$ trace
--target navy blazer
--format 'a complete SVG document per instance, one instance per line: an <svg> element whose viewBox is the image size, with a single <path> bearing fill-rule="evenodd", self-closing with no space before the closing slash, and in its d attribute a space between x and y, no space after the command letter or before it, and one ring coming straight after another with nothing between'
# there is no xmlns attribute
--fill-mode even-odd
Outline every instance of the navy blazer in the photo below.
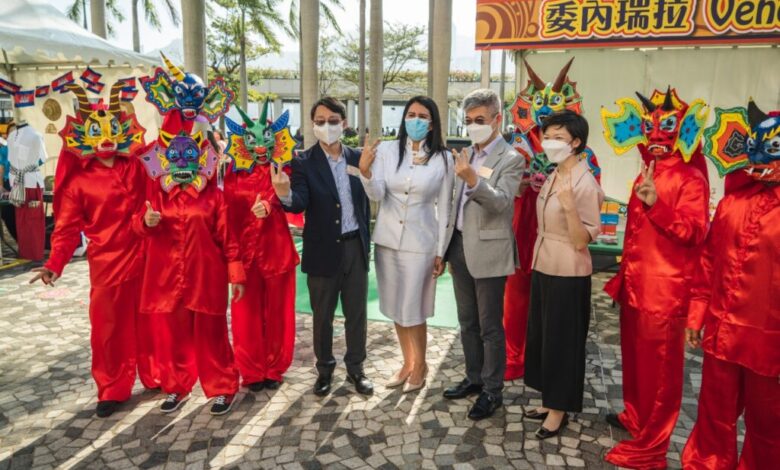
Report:
<svg viewBox="0 0 780 470"><path fill-rule="evenodd" d="M344 251L341 235L341 206L337 188L327 157L318 142L293 159L291 180L292 200L290 206L283 206L288 212L299 213L305 211L305 221L303 235L302 271L313 276L335 276L341 264ZM359 177L349 175L353 204L363 249L365 268L369 269L369 239L370 204ZM348 166L358 167L360 154L358 150L343 145Z"/></svg>

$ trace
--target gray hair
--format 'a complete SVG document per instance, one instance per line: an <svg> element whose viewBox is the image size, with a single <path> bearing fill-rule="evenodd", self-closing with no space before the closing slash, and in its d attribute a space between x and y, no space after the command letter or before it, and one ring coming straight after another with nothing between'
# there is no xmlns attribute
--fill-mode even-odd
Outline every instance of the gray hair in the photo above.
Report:
<svg viewBox="0 0 780 470"><path fill-rule="evenodd" d="M495 115L499 113L501 109L501 103L498 94L494 91L490 89L478 89L471 92L464 98L463 107L464 113L474 108L484 106L490 109L493 113Z"/></svg>

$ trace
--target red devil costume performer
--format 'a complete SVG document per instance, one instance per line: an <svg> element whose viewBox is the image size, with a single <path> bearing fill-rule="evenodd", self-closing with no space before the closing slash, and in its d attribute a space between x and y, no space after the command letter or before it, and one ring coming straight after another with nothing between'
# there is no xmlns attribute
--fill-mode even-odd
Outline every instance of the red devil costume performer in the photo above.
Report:
<svg viewBox="0 0 780 470"><path fill-rule="evenodd" d="M610 415L606 418L612 425L626 429L633 439L620 442L604 459L618 466L639 469L666 468L666 452L681 406L684 354L682 338L690 294L689 285L708 227L709 190L705 163L698 146L707 112L704 102L697 100L690 105L681 101L671 87L666 93L655 91L650 100L638 94L641 104L629 98L617 100L621 110L614 114L602 109L606 138L619 154L638 144L644 163L642 173L637 179L629 203L623 257L619 273L606 285L605 290L620 306L624 411L618 415Z"/></svg>
<svg viewBox="0 0 780 470"><path fill-rule="evenodd" d="M132 86L132 81L124 80L112 85L109 105L91 105L83 88L76 85L67 86L78 97L79 115L67 117L66 124L60 134L63 144L56 171L54 209L56 224L51 240L50 257L35 279L41 278L46 284L53 283L60 276L81 241L81 231L89 238L88 257L91 285L89 310L91 326L92 374L98 388L97 415L103 417L112 414L119 403L129 399L135 380L137 367L144 387L155 388L159 386L153 364L150 326L144 317L138 314L140 296L143 253L142 239L129 228L132 218L142 206L146 178L142 167L135 157L143 146L144 130L133 115L126 115L120 108L120 89Z"/></svg>
<svg viewBox="0 0 780 470"><path fill-rule="evenodd" d="M160 182L149 185L145 212L139 213L133 221L134 230L146 236L148 242L141 301L141 313L153 314L155 328L155 351L159 362L162 390L169 395L160 409L164 412L175 411L188 396L198 377L206 397L215 397L211 414L223 414L229 411L239 385L228 335L226 316L229 282L234 285L234 295L241 297L245 277L236 242L228 237L228 215L222 192L209 180L216 172L217 156L200 131L193 136L175 131L182 129L174 126L175 119L166 119L169 129L161 129L159 139L141 158L151 178Z"/></svg>
<svg viewBox="0 0 780 470"><path fill-rule="evenodd" d="M700 343L704 351L703 372L697 420L682 456L683 468L708 470L776 468L780 461L780 311L780 178L780 113L763 114L751 100L747 108L716 109L716 121L704 134L704 152L715 164L721 174L744 171L758 181L726 195L719 204L692 288L693 293L688 313L688 342L694 347ZM746 431L741 456L737 458L737 420L743 413ZM700 342L702 327L705 335Z"/></svg>
<svg viewBox="0 0 780 470"><path fill-rule="evenodd" d="M536 74L529 64L525 62L529 77L529 84L518 96L510 111L515 129L511 143L518 153L526 159L526 170L519 194L515 198L513 225L521 266L507 278L504 301L504 326L506 334L507 363L505 373L505 380L513 380L524 376L526 332L529 307L531 271L533 249L537 234L536 202L539 192L547 177L556 168L546 157L542 148L540 132L543 120L552 113L568 109L578 113L582 113L581 98L576 89L576 83L569 80L567 75L573 58L562 69L554 82L546 83ZM597 159L590 148L586 148L581 157L587 160L591 170L598 182L600 175Z"/></svg>
<svg viewBox="0 0 780 470"><path fill-rule="evenodd" d="M292 160L292 151L295 144L287 126L288 112L269 125L266 114L271 103L267 102L259 121L255 122L240 108L236 107L245 123L243 127L227 117L226 122L231 133L225 153L233 160L225 173L224 192L229 209L229 231L238 239L247 280L245 296L231 305L232 332L236 363L244 383L253 391L279 387L282 377L292 362L295 336L295 288L296 268L299 258L289 231L284 211L271 183L271 165L282 166Z"/></svg>

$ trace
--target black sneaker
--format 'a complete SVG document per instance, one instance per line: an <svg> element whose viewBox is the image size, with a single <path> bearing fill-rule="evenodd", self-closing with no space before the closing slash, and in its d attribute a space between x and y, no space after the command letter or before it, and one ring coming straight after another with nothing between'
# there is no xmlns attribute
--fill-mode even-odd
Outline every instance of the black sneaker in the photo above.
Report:
<svg viewBox="0 0 780 470"><path fill-rule="evenodd" d="M167 397L161 406L160 410L164 413L169 413L174 411L178 409L189 397L189 395L182 395L175 393L170 393Z"/></svg>
<svg viewBox="0 0 780 470"><path fill-rule="evenodd" d="M209 414L216 415L223 415L227 413L231 408L234 400L234 395L220 395L215 398Z"/></svg>
<svg viewBox="0 0 780 470"><path fill-rule="evenodd" d="M258 382L254 382L247 385L250 391L254 392L258 392L262 391L265 387L266 386L264 381L260 381Z"/></svg>
<svg viewBox="0 0 780 470"><path fill-rule="evenodd" d="M101 418L105 418L110 416L116 411L119 406L121 402L117 401L109 400L104 401L98 401L96 408L96 413L97 417Z"/></svg>
<svg viewBox="0 0 780 470"><path fill-rule="evenodd" d="M266 388L270 390L275 390L279 389L283 381L279 381L271 379L266 379L264 382L265 389Z"/></svg>

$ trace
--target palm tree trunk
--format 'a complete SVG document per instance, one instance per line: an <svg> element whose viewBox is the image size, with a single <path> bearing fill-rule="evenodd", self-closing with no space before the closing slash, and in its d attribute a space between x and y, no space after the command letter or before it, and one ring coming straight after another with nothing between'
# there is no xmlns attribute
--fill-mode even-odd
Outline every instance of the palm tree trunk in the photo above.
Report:
<svg viewBox="0 0 780 470"><path fill-rule="evenodd" d="M88 29L87 19L86 0L81 0L82 9L81 9L83 21L83 27L84 29Z"/></svg>
<svg viewBox="0 0 780 470"><path fill-rule="evenodd" d="M428 36L428 40L427 81L427 96L432 97L433 93L433 66L432 61L434 50L433 43L434 39L433 32L434 20L435 0L429 0Z"/></svg>
<svg viewBox="0 0 780 470"><path fill-rule="evenodd" d="M369 126L371 138L374 139L381 136L382 116L383 74L383 41L382 0L371 0L370 11L370 38L369 53L370 57L369 72Z"/></svg>
<svg viewBox="0 0 780 470"><path fill-rule="evenodd" d="M132 0L132 13L133 41L133 50L136 52L140 52L140 38L139 27L138 4L138 0Z"/></svg>
<svg viewBox="0 0 780 470"><path fill-rule="evenodd" d="M91 0L90 3L91 25L91 29L93 33L103 38L107 38L106 29L105 6L105 0Z"/></svg>
<svg viewBox="0 0 780 470"><path fill-rule="evenodd" d="M501 73L500 77L499 98L503 106L504 101L506 77L506 51L502 49L501 64ZM504 113L502 113L502 124L500 132L503 132L504 123L503 119L505 118Z"/></svg>
<svg viewBox="0 0 780 470"><path fill-rule="evenodd" d="M240 68L239 72L240 76L240 100L241 106L244 110L248 110L248 80L247 75L246 52L246 43L245 36L246 32L245 25L245 10L241 9L240 25L241 29L240 34Z"/></svg>
<svg viewBox="0 0 780 470"><path fill-rule="evenodd" d="M207 76L206 72L205 17L205 0L181 0L181 7L183 22L183 40L185 69L190 72L200 76L205 80Z"/></svg>
<svg viewBox="0 0 780 470"><path fill-rule="evenodd" d="M480 85L481 88L490 88L491 50L483 50L481 54L481 62Z"/></svg>
<svg viewBox="0 0 780 470"><path fill-rule="evenodd" d="M360 12L360 26L359 75L359 89L358 112L358 125L359 143L363 145L366 129L366 76L365 72L366 38L366 0L360 0L359 4Z"/></svg>
<svg viewBox="0 0 780 470"><path fill-rule="evenodd" d="M432 63L433 87L432 97L438 106L441 117L444 137L449 133L449 116L448 85L451 53L452 5L452 0L436 0L435 5L433 34L434 38Z"/></svg>
<svg viewBox="0 0 780 470"><path fill-rule="evenodd" d="M300 0L300 16L301 26L300 30L301 64L301 72L300 77L302 85L301 104L301 125L303 129L304 147L308 147L316 143L311 124L303 125L307 120L311 108L318 99L318 51L319 29L319 0Z"/></svg>

